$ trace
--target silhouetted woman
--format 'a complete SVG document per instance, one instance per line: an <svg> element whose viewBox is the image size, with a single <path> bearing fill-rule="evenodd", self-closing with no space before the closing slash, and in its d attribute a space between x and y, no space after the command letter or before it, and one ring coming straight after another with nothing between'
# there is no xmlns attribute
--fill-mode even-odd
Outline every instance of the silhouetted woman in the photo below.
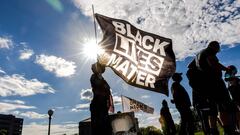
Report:
<svg viewBox="0 0 240 135"><path fill-rule="evenodd" d="M173 100L173 102L175 105L180 114L181 118L181 123L179 135L194 135L194 128L193 117L192 112L190 108L191 106L191 102L188 94L185 89L180 83L182 80L182 73L174 73L172 77L173 81L174 81L171 88L172 92Z"/></svg>
<svg viewBox="0 0 240 135"><path fill-rule="evenodd" d="M163 131L164 129L166 133L166 135L175 135L176 133L176 128L174 124L174 122L172 118L171 114L169 110L168 105L166 100L163 100L162 103L162 107L160 111L160 117L159 121L160 121L162 127L164 127Z"/></svg>
<svg viewBox="0 0 240 135"><path fill-rule="evenodd" d="M105 67L104 67L98 63L96 63L92 65L92 69L93 73L91 77L91 83L93 95L93 99L92 99L90 107L91 115L91 121L92 135L110 135L112 134L112 130L111 125L109 120L108 111L114 112L113 102L111 94L109 85L108 84L104 79L102 76L102 72L103 74L105 70Z"/></svg>

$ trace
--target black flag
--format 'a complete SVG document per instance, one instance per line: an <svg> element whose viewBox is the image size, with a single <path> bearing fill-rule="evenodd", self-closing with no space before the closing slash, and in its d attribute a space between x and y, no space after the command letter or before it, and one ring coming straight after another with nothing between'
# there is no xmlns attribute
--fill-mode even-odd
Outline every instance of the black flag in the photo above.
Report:
<svg viewBox="0 0 240 135"><path fill-rule="evenodd" d="M104 51L104 52L98 55L98 61L103 65L111 67L116 74L129 84L138 87L161 93L168 95L168 81L169 79L175 71L176 66L174 53L172 49L172 40L167 38L163 37L150 33L138 29L126 21L107 17L99 14L94 14L103 32L103 38L99 45Z"/></svg>

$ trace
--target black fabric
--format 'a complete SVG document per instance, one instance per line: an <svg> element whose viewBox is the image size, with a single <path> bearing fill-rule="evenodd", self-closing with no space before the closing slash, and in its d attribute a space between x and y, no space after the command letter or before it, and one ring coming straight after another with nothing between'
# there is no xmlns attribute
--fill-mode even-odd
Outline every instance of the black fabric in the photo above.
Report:
<svg viewBox="0 0 240 135"><path fill-rule="evenodd" d="M176 133L176 128L174 124L174 122L172 118L171 114L168 107L162 107L160 111L161 118L162 116L166 123L166 135L175 135Z"/></svg>
<svg viewBox="0 0 240 135"><path fill-rule="evenodd" d="M108 112L108 107L106 106L101 106L95 102L90 104L91 118L91 127L92 135L112 135L112 129L110 123Z"/></svg>
<svg viewBox="0 0 240 135"><path fill-rule="evenodd" d="M194 129L193 125L194 125L193 121L193 117L191 109L190 110L191 102L189 96L185 89L180 83L181 82L173 82L172 86L171 88L174 102L178 111L179 111L181 118L181 122L180 131L179 135L194 135Z"/></svg>
<svg viewBox="0 0 240 135"><path fill-rule="evenodd" d="M236 84L229 86L228 90L230 91L232 98L232 99L234 102L234 104L235 102L237 106L240 106L240 79L238 78L233 78L236 80L232 80L237 82L235 82Z"/></svg>
<svg viewBox="0 0 240 135"><path fill-rule="evenodd" d="M218 58L217 58L215 53L213 52L208 48L203 50L196 56L196 57L189 65L189 69L187 73L187 76L189 80L189 84L198 95L195 95L193 103L194 102L200 102L196 100L200 99L198 98L206 99L211 109L211 114L214 115L217 111L217 110L221 112L229 112L233 109L230 108L232 107L231 102L230 96L226 87L225 83L222 78L222 71L209 63L209 59L215 63L219 63Z"/></svg>
<svg viewBox="0 0 240 135"><path fill-rule="evenodd" d="M188 94L185 89L181 84L177 82L173 82L172 86L171 88L174 102L177 108L189 108L191 106L191 102L189 98Z"/></svg>
<svg viewBox="0 0 240 135"><path fill-rule="evenodd" d="M203 102L201 101L207 100L207 96L209 91L208 90L208 85L205 83L208 83L205 78L204 73L204 72L197 68L196 64L196 60L195 59L189 64L187 73L186 74L189 81L189 85L192 87L193 93L192 91L193 95L193 104Z"/></svg>
<svg viewBox="0 0 240 135"><path fill-rule="evenodd" d="M210 49L208 48L203 50L198 54L197 55L195 60L197 68L205 73L205 75L212 76L212 77L221 78L222 76L222 71L219 69L214 68L214 65L212 65L209 63L209 59L210 59L217 63L219 62L218 58L217 58L215 53L211 51L213 50Z"/></svg>
<svg viewBox="0 0 240 135"><path fill-rule="evenodd" d="M93 94L93 98L90 105L91 117L91 123L92 135L110 135L112 134L112 130L111 125L109 119L108 112L109 106L110 88L106 81L100 76L97 74L93 74L91 77L91 83Z"/></svg>
<svg viewBox="0 0 240 135"><path fill-rule="evenodd" d="M91 80L90 78L93 94L93 100L102 100L100 101L108 100L110 95L110 87L107 82L102 78L104 77L102 77L97 74L93 74L91 77Z"/></svg>
<svg viewBox="0 0 240 135"><path fill-rule="evenodd" d="M220 134L217 128L211 128L210 131L210 135L220 135Z"/></svg>
<svg viewBox="0 0 240 135"><path fill-rule="evenodd" d="M99 45L104 51L104 54L98 54L98 62L105 66L111 67L114 72L119 76L126 82L131 85L138 87L156 92L162 93L168 96L168 81L175 71L176 68L175 55L172 49L172 40L168 38L163 37L150 33L141 30L137 28L128 22L124 20L116 19L107 17L99 14L94 14L103 32L103 38Z"/></svg>
<svg viewBox="0 0 240 135"><path fill-rule="evenodd" d="M194 107L196 110L201 122L202 129L205 135L209 135L210 131L209 121L208 119L210 111L209 108L210 110L209 106L207 107L203 107L200 105L199 107L199 104L195 104Z"/></svg>
<svg viewBox="0 0 240 135"><path fill-rule="evenodd" d="M180 114L181 118L181 123L180 128L179 135L194 135L194 121L192 113L193 112L189 109L191 108L184 108L180 107L182 108L177 108Z"/></svg>

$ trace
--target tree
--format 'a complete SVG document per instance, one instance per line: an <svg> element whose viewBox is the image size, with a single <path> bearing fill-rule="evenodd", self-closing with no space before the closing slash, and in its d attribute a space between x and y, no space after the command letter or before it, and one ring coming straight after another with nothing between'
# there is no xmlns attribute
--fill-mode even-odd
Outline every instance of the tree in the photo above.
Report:
<svg viewBox="0 0 240 135"><path fill-rule="evenodd" d="M153 126L150 126L146 127L141 127L140 130L140 134L143 135L163 135L163 134L160 129L157 128Z"/></svg>

